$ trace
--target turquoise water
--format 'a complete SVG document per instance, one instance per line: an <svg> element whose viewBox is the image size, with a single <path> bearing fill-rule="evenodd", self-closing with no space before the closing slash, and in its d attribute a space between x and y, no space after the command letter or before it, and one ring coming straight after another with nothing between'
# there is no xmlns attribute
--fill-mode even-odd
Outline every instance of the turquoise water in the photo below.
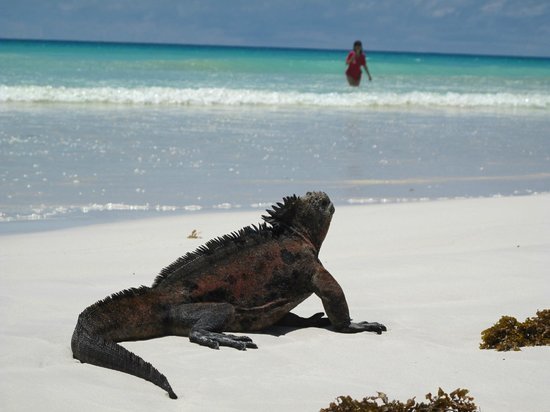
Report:
<svg viewBox="0 0 550 412"><path fill-rule="evenodd" d="M338 107L466 107L493 107L550 109L550 59L376 52L368 53L368 63L375 81L358 90L349 88L343 79L345 50L314 50L230 47L55 42L0 41L0 102L112 103L116 104L193 105L260 105Z"/></svg>
<svg viewBox="0 0 550 412"><path fill-rule="evenodd" d="M550 59L377 52L368 52L368 64L374 80L350 89L344 77L346 50L310 50L196 46L17 41L0 41L0 233L89 223L122 218L202 211L263 208L287 195L312 190L326 190L337 205L389 202L408 202L444 198L505 195L527 195L550 191Z"/></svg>

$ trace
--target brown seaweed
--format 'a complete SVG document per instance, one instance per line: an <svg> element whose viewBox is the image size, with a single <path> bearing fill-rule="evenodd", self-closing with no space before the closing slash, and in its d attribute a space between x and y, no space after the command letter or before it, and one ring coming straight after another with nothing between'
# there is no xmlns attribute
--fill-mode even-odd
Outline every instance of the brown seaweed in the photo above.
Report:
<svg viewBox="0 0 550 412"><path fill-rule="evenodd" d="M469 391L466 389L457 389L448 394L443 390L439 388L437 395L433 395L429 392L425 397L428 402L417 402L414 397L408 400L404 403L397 400L389 400L386 394L379 392L374 396L365 397L361 400L354 399L349 396L341 396L337 398L336 402L332 402L329 407L319 412L437 412L443 411L454 412L475 412L481 410L474 404L474 398L468 395Z"/></svg>
<svg viewBox="0 0 550 412"><path fill-rule="evenodd" d="M482 342L479 349L495 349L498 351L519 351L521 347L530 346L543 346L550 345L550 309L537 311L536 317L528 318L523 322L519 322L516 318L509 316L502 316L500 320L493 326L485 330L481 334Z"/></svg>

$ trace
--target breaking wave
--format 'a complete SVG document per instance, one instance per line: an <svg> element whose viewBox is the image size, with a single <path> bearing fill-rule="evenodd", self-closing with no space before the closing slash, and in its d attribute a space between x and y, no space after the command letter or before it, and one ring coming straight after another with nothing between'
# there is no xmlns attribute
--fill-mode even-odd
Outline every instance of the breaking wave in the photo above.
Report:
<svg viewBox="0 0 550 412"><path fill-rule="evenodd" d="M91 88L77 87L25 86L10 86L0 85L0 103L67 103L71 104L88 103L126 105L169 105L192 106L308 106L322 108L354 107L407 108L521 108L550 109L550 95L538 93L463 93L449 92L443 93L414 91L401 93L368 91L313 93L309 92L219 88L175 88L153 87L132 88L114 87L95 87Z"/></svg>

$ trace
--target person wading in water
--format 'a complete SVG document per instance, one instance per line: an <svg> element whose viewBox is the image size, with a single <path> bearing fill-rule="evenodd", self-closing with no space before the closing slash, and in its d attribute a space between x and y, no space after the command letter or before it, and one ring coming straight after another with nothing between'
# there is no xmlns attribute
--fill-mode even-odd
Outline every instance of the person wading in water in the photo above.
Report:
<svg viewBox="0 0 550 412"><path fill-rule="evenodd" d="M350 86L359 86L360 84L362 74L361 67L364 67L366 73L370 82L372 79L366 61L366 57L363 51L362 45L361 41L355 41L354 44L353 49L348 55L346 59L346 63L348 66L346 73L347 79Z"/></svg>

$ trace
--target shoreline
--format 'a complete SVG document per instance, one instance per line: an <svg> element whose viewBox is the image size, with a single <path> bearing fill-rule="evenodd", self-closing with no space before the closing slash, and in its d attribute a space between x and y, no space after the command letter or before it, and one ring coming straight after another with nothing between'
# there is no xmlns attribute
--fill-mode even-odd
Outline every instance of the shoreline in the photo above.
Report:
<svg viewBox="0 0 550 412"><path fill-rule="evenodd" d="M360 398L382 391L391 399L421 398L429 392L467 388L482 411L542 410L546 402L546 383L550 378L550 360L547 347L524 348L519 352L497 352L478 349L481 331L493 325L504 314L523 320L548 306L550 254L550 195L465 199L415 203L360 206L338 206L319 257L343 288L354 319L386 323L389 331L380 336L372 334L342 335L323 329L301 329L280 334L250 334L260 349L240 352L225 348L216 352L190 343L186 338L172 337L123 344L165 373L180 399L173 401L151 383L114 371L81 364L70 357L70 338L79 312L99 299L126 288L151 284L159 270L212 238L260 221L261 211L230 211L226 213L204 213L107 223L48 232L0 236L2 271L0 339L5 354L0 358L0 393L5 410L150 410L161 405L163 410L209 411L254 411L260 403L268 410L315 411L327 406L340 394ZM296 308L295 313L308 316L323 309L315 295ZM192 229L199 231L201 239L187 239Z"/></svg>
<svg viewBox="0 0 550 412"><path fill-rule="evenodd" d="M98 205L99 209L94 210L88 206L77 206L66 208L74 211L74 216L64 215L56 217L42 217L34 218L30 215L27 219L3 221L0 216L0 237L18 234L28 234L107 224L113 224L130 221L137 221L161 218L174 218L207 214L248 213L258 212L260 217L266 209L271 207L272 202L264 202L245 206L237 204L226 203L207 207L196 205L181 206L139 205L114 204ZM549 196L550 192L527 193L504 195L498 194L482 196L463 196L430 198L426 197L418 198L350 198L343 202L334 202L337 208L383 205L427 203L460 200L465 200ZM363 185L369 185L369 181L364 181ZM84 213L82 209L91 209ZM355 184L361 184L360 180ZM538 175L548 175L542 173Z"/></svg>

